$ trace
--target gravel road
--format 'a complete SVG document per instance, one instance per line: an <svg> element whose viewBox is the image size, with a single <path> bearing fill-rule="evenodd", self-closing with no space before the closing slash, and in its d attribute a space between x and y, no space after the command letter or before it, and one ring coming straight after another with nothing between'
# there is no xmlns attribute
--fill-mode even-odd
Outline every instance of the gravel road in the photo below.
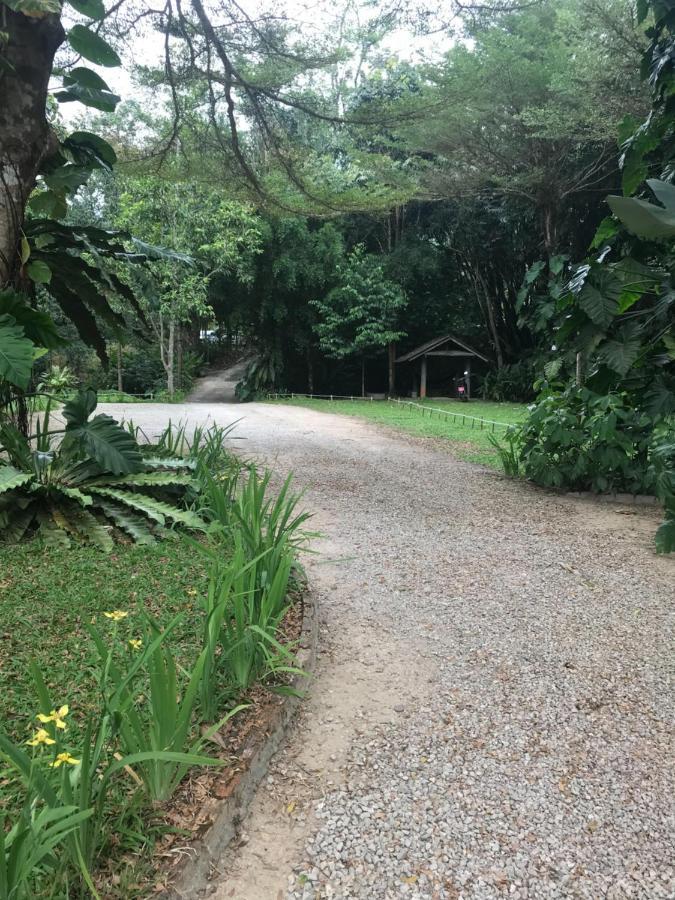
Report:
<svg viewBox="0 0 675 900"><path fill-rule="evenodd" d="M238 451L269 463L281 477L292 470L322 533L307 567L322 610L320 665L293 736L276 758L235 847L214 875L212 896L240 900L306 900L313 898L472 898L671 899L675 896L675 770L673 766L673 613L675 561L654 556L651 541L658 513L554 496L456 459L435 443L387 431L364 422L305 409L261 404L222 406L133 406L125 412L150 433L172 419L228 422L240 417Z"/></svg>

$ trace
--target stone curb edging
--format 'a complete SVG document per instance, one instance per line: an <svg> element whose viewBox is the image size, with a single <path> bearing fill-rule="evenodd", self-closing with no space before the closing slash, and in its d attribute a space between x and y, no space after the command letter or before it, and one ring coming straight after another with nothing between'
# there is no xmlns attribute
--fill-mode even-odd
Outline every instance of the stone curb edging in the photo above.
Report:
<svg viewBox="0 0 675 900"><path fill-rule="evenodd" d="M262 742L244 762L245 769L233 777L234 785L229 796L218 802L217 811L207 832L191 845L191 854L183 864L174 882L161 896L166 900L193 900L204 895L212 884L211 875L217 870L220 859L233 839L255 796L258 785L266 773L271 759L285 739L291 721L303 698L289 695L283 697L283 701L276 711L269 732ZM313 671L316 657L318 635L318 602L310 590L303 597L304 608L303 621L296 658L298 667L310 676ZM307 690L308 678L297 675L291 680L291 686L299 692Z"/></svg>

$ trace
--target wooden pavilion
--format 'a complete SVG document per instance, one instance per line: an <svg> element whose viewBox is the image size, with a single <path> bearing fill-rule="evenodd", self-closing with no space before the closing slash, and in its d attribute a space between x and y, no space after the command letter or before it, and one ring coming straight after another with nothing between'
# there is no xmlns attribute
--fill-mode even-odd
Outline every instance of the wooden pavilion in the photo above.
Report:
<svg viewBox="0 0 675 900"><path fill-rule="evenodd" d="M429 357L452 357L466 360L465 369L465 375L467 390L467 397L471 397L471 359L478 359L486 363L491 363L490 359L461 339L451 334L447 334L428 341L396 359L396 363L413 363L420 359L419 386L419 396L424 399L427 395L427 385L428 361Z"/></svg>

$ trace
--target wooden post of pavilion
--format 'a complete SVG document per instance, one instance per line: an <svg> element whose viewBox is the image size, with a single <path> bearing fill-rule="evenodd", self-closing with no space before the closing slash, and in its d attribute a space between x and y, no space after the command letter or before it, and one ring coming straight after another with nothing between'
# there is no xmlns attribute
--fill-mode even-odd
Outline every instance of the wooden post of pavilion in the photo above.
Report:
<svg viewBox="0 0 675 900"><path fill-rule="evenodd" d="M427 394L427 358L425 354L421 359L420 376L420 398L422 399L426 398Z"/></svg>

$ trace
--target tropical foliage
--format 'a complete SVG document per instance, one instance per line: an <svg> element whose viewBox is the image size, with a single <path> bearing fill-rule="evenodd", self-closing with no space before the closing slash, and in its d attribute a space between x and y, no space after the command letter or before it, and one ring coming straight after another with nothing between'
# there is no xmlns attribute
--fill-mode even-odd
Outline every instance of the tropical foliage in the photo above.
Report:
<svg viewBox="0 0 675 900"><path fill-rule="evenodd" d="M15 542L35 531L48 546L68 546L72 539L89 541L107 552L113 548L111 526L118 528L134 541L151 543L166 524L175 523L194 529L204 527L200 517L185 507L184 501L194 500L196 489L189 460L144 456L134 436L106 414L93 415L96 407L96 393L84 390L67 402L60 412L66 427L50 430L52 420L50 404L38 422L36 434L26 437L10 423L0 424L0 448L5 458L0 457L0 540Z"/></svg>
<svg viewBox="0 0 675 900"><path fill-rule="evenodd" d="M672 16L656 5L656 23L650 30L651 44L645 54L644 66L653 94L653 110L644 124L624 140L623 171L624 195L606 198L614 217L607 217L600 225L591 246L591 257L573 270L565 288L550 299L558 355L544 369L541 395L517 438L521 441L521 458L525 474L542 484L595 490L655 494L663 501L667 518L657 534L657 548L664 553L675 549L675 509L673 505L673 433L675 429L675 298L672 281L675 192L668 180L648 179L642 187L648 168L660 165L665 176L670 176L671 150L665 138L674 115L664 99L675 79L668 53L674 44ZM641 19L648 17L648 4L642 4ZM629 196L639 190L644 197Z"/></svg>

